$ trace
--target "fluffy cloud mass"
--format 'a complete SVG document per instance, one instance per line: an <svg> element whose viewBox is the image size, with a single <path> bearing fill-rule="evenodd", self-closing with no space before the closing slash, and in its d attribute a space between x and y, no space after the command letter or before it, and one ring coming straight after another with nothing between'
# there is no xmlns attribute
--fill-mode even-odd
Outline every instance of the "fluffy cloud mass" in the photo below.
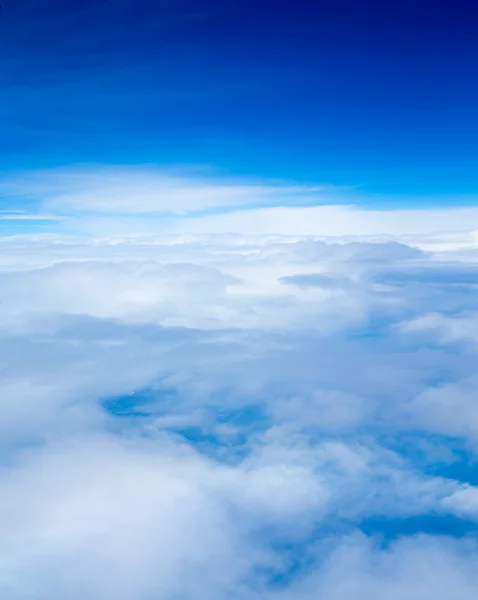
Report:
<svg viewBox="0 0 478 600"><path fill-rule="evenodd" d="M331 600L385 598L392 600L473 600L478 590L478 481L475 464L478 457L477 338L478 249L475 232L381 239L321 239L312 236L178 235L104 239L32 235L0 238L0 597L10 600L230 600Z"/></svg>

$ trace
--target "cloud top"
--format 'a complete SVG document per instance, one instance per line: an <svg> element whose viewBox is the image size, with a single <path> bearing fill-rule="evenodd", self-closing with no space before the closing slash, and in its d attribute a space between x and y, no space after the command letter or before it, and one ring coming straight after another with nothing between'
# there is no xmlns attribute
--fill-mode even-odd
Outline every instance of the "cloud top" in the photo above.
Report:
<svg viewBox="0 0 478 600"><path fill-rule="evenodd" d="M0 363L1 367L0 440L0 593L6 598L125 600L194 599L338 600L345 597L475 598L478 581L476 577L478 513L476 386L476 242L472 234L413 236L382 240L264 235L168 235L96 238L43 235L0 238Z"/></svg>

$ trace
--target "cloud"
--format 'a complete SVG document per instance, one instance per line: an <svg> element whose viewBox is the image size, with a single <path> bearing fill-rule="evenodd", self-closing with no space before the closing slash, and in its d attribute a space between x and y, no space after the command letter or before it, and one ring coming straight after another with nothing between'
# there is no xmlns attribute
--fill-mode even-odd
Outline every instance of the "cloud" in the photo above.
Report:
<svg viewBox="0 0 478 600"><path fill-rule="evenodd" d="M197 169L188 172L178 168L166 170L153 167L80 167L23 173L16 176L6 177L0 183L0 188L7 197L21 199L26 197L39 203L44 209L61 214L78 213L135 215L148 214L178 215L209 210L243 206L308 203L329 193L332 197L333 188L324 186L303 186L244 181L210 175Z"/></svg>
<svg viewBox="0 0 478 600"><path fill-rule="evenodd" d="M153 448L139 442L122 444L104 437L62 443L30 456L13 472L3 471L1 510L12 518L6 525L0 551L2 556L2 588L6 596L19 599L33 594L38 598L58 597L68 589L72 598L93 597L100 598L169 597L194 593L198 575L206 589L201 595L225 593L224 587L233 586L250 563L243 542L243 536L228 516L228 505L214 490L224 475L220 468L176 448L163 448L161 443Z"/></svg>
<svg viewBox="0 0 478 600"><path fill-rule="evenodd" d="M476 243L476 231L472 228L478 217L478 208L460 205L460 198L449 199L449 208L401 208L386 210L376 208L376 198L356 188L345 188L319 184L301 185L284 181L232 177L204 167L182 167L78 165L76 166L19 173L4 173L0 180L5 216L0 219L6 221L23 220L31 222L45 220L58 221L57 232L69 234L105 237L169 234L175 236L187 234L205 235L282 236L303 236L349 238L368 236L382 241L401 238L410 245L422 244L435 251L438 244L447 250Z"/></svg>
<svg viewBox="0 0 478 600"><path fill-rule="evenodd" d="M474 544L470 543L464 547L438 539L426 537L402 541L385 551L372 542L359 537L344 540L334 552L322 570L309 577L297 588L291 590L283 597L304 600L320 597L329 600L336 600L347 597L353 597L360 600L372 597L385 597L395 600L405 597L415 600L426 598L447 599L450 592L465 600L473 598L477 583L475 569Z"/></svg>
<svg viewBox="0 0 478 600"><path fill-rule="evenodd" d="M472 234L415 236L413 244L405 241L263 235L166 235L96 238L43 235L0 238L0 594L11 600L81 598L126 600L260 598L272 600L355 597L470 598L476 596L476 478L473 467L477 450L476 403L476 245Z"/></svg>
<svg viewBox="0 0 478 600"><path fill-rule="evenodd" d="M11 221L60 221L64 219L58 215L38 214L34 214L10 212L0 212L0 220Z"/></svg>
<svg viewBox="0 0 478 600"><path fill-rule="evenodd" d="M437 231L450 232L470 229L477 222L478 208L408 209L381 210L363 209L350 203L342 206L324 205L322 206L308 206L302 207L280 206L243 210L230 213L184 220L175 224L176 231L185 230L197 233L238 233L254 235L265 234L315 236L382 236L386 235L395 236L432 233Z"/></svg>

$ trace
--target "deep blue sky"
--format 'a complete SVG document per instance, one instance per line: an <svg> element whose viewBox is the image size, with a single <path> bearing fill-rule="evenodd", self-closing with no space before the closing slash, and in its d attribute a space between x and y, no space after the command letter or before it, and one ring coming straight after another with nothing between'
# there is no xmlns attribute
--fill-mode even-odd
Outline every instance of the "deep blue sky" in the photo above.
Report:
<svg viewBox="0 0 478 600"><path fill-rule="evenodd" d="M75 162L213 164L232 173L361 186L366 190L386 195L439 197L478 193L478 5L471 0L397 2L318 0L312 8L302 0L281 3L249 0L157 0L113 1L4 0L0 23L0 158L2 170L71 164Z"/></svg>

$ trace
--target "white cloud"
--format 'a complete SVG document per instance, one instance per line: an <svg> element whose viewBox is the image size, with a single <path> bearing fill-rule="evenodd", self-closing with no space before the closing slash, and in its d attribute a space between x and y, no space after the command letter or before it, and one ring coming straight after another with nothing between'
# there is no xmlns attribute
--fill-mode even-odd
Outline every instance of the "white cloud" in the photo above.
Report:
<svg viewBox="0 0 478 600"><path fill-rule="evenodd" d="M157 444L153 447L139 443L122 443L102 437L67 442L38 452L26 458L19 469L2 471L0 511L10 519L2 522L3 535L0 550L2 595L11 598L59 598L67 592L71 598L113 598L124 599L181 596L199 593L199 597L221 596L227 587L236 585L255 557L248 555L243 534L229 517L227 503L215 491L223 477L220 468L177 448ZM198 580L205 589L195 591Z"/></svg>
<svg viewBox="0 0 478 600"><path fill-rule="evenodd" d="M278 206L267 208L248 209L225 214L200 217L178 221L174 224L174 230L213 234L222 233L237 233L253 235L265 234L315 236L400 236L416 234L430 234L438 231L449 232L476 229L478 222L478 208L415 209L411 210L402 209L384 210L362 209L355 205L334 206L322 202L323 206L294 207L288 206Z"/></svg>
<svg viewBox="0 0 478 600"><path fill-rule="evenodd" d="M458 520L469 534L477 517L472 474L463 463L476 457L476 310L475 243L472 235L415 237L412 246L388 240L322 240L300 236L180 235L95 239L52 236L18 236L0 239L0 595L11 600L46 599L134 600L264 598L268 600L366 598L474 598L478 584L476 574L477 548L465 538L458 540Z"/></svg>
<svg viewBox="0 0 478 600"><path fill-rule="evenodd" d="M310 202L313 198L331 197L333 189L325 186L304 186L233 180L227 177L211 177L206 171L186 172L181 169L166 170L153 167L124 167L77 166L79 167L23 173L0 181L0 190L11 199L27 197L30 201L35 200L45 209L63 214L71 212L90 213L110 213L134 215L143 213L172 214L178 215L217 208Z"/></svg>
<svg viewBox="0 0 478 600"><path fill-rule="evenodd" d="M478 434L478 401L477 378L472 375L457 382L447 383L429 387L421 392L410 404L406 406L406 410L411 412L415 421L422 424L430 430L446 434L477 438Z"/></svg>
<svg viewBox="0 0 478 600"><path fill-rule="evenodd" d="M462 516L476 520L478 519L478 488L475 486L465 485L455 491L449 496L444 499L443 504L454 512Z"/></svg>
<svg viewBox="0 0 478 600"><path fill-rule="evenodd" d="M470 206L460 207L460 198L449 199L449 208L394 209L386 210L371 208L376 200L358 189L334 187L329 185L300 185L293 183L245 178L239 179L204 168L171 168L119 166L78 165L73 167L4 175L0 180L0 189L7 207L0 219L6 222L14 220L57 220L62 232L102 237L123 235L172 234L223 234L294 236L329 236L343 237L366 236L382 239L401 236L412 245L421 244L433 250L477 245L478 209ZM36 210L24 211L24 205L32 206Z"/></svg>
<svg viewBox="0 0 478 600"><path fill-rule="evenodd" d="M374 543L359 537L344 539L321 570L313 573L298 585L280 596L285 599L310 600L317 598L328 600L382 598L393 600L400 600L405 597L414 600L430 599L445 600L451 595L462 600L472 600L475 596L478 583L476 572L476 547L473 543L460 545L426 536L398 542L388 549L382 549Z"/></svg>
<svg viewBox="0 0 478 600"><path fill-rule="evenodd" d="M65 219L60 216L52 214L33 214L26 213L24 214L12 212L0 212L0 220L9 221L61 221Z"/></svg>

